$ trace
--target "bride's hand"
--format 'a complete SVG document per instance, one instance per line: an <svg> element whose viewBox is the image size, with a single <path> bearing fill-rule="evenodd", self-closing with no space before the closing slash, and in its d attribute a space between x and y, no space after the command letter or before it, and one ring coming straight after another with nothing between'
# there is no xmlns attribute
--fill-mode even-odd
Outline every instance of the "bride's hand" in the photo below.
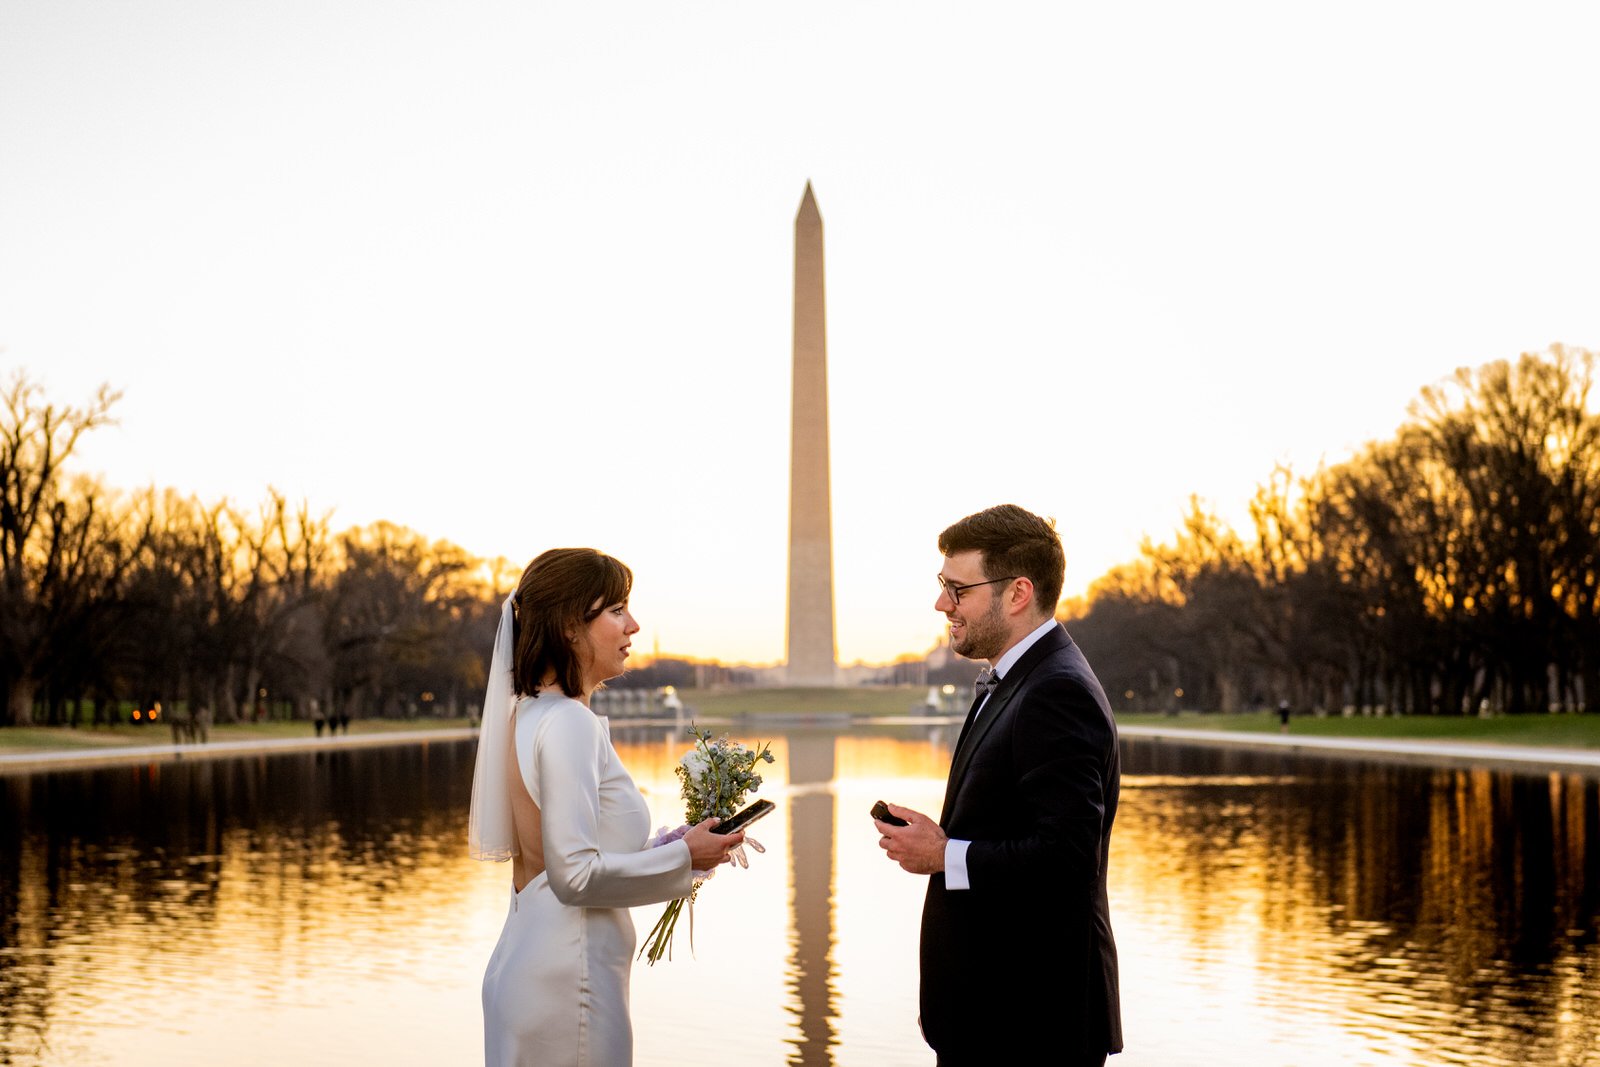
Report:
<svg viewBox="0 0 1600 1067"><path fill-rule="evenodd" d="M709 871L728 860L729 852L744 840L743 831L722 835L712 833L712 828L722 821L711 816L690 828L683 838L690 849L692 868L697 871Z"/></svg>

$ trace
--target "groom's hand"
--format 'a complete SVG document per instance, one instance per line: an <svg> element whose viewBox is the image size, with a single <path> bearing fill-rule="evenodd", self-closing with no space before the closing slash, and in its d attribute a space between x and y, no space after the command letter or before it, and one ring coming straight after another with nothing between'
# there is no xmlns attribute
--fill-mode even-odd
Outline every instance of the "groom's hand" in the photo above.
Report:
<svg viewBox="0 0 1600 1067"><path fill-rule="evenodd" d="M905 871L916 874L933 874L943 870L946 836L938 824L920 812L893 804L887 804L890 813L907 821L907 826L898 827L877 820L873 820L881 835L879 843L890 859L897 862Z"/></svg>

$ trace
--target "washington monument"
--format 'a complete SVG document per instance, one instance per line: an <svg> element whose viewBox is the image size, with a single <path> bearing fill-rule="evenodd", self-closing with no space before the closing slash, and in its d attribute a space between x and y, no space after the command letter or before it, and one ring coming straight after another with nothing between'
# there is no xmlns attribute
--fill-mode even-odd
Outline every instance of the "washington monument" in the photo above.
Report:
<svg viewBox="0 0 1600 1067"><path fill-rule="evenodd" d="M788 611L786 641L787 683L792 686L829 687L837 682L831 541L831 509L825 319L825 296L822 222L809 180L795 220L791 464Z"/></svg>

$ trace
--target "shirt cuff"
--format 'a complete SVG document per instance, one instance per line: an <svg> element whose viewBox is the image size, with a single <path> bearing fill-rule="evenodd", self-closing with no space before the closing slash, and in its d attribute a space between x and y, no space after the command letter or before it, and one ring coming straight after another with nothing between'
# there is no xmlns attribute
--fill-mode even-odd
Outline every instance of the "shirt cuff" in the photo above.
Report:
<svg viewBox="0 0 1600 1067"><path fill-rule="evenodd" d="M970 884L966 863L966 855L970 842L956 839L947 839L944 855L944 866L945 888L949 890L969 890Z"/></svg>

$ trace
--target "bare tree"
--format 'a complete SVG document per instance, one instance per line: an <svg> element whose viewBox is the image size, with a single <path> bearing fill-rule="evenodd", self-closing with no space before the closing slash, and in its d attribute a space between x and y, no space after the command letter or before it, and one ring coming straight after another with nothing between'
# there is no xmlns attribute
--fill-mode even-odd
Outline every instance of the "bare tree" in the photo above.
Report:
<svg viewBox="0 0 1600 1067"><path fill-rule="evenodd" d="M1514 713L1595 707L1600 698L1600 421L1591 399L1597 356L1557 346L1548 352L1462 371L1423 392L1393 439L1371 444L1350 460L1300 480L1276 469L1252 500L1253 539L1242 539L1194 503L1173 543L1142 548L1143 559L1177 591L1177 615L1154 610L1167 597L1124 581L1099 585L1078 627L1093 642L1097 629L1119 633L1126 648L1147 650L1147 663L1118 667L1129 678L1176 669L1181 685L1224 710L1261 685L1287 690L1296 704L1459 715L1487 706ZM1153 631L1130 642L1136 626Z"/></svg>
<svg viewBox="0 0 1600 1067"><path fill-rule="evenodd" d="M84 407L62 407L45 401L39 387L18 371L0 394L0 591L0 692L4 693L5 720L21 726L33 722L35 698L46 669L48 651L60 644L62 622L95 596L95 584L126 569L127 557L114 546L118 520L104 490L90 481L64 487L64 467L84 434L111 421L109 412L121 395L103 385Z"/></svg>

